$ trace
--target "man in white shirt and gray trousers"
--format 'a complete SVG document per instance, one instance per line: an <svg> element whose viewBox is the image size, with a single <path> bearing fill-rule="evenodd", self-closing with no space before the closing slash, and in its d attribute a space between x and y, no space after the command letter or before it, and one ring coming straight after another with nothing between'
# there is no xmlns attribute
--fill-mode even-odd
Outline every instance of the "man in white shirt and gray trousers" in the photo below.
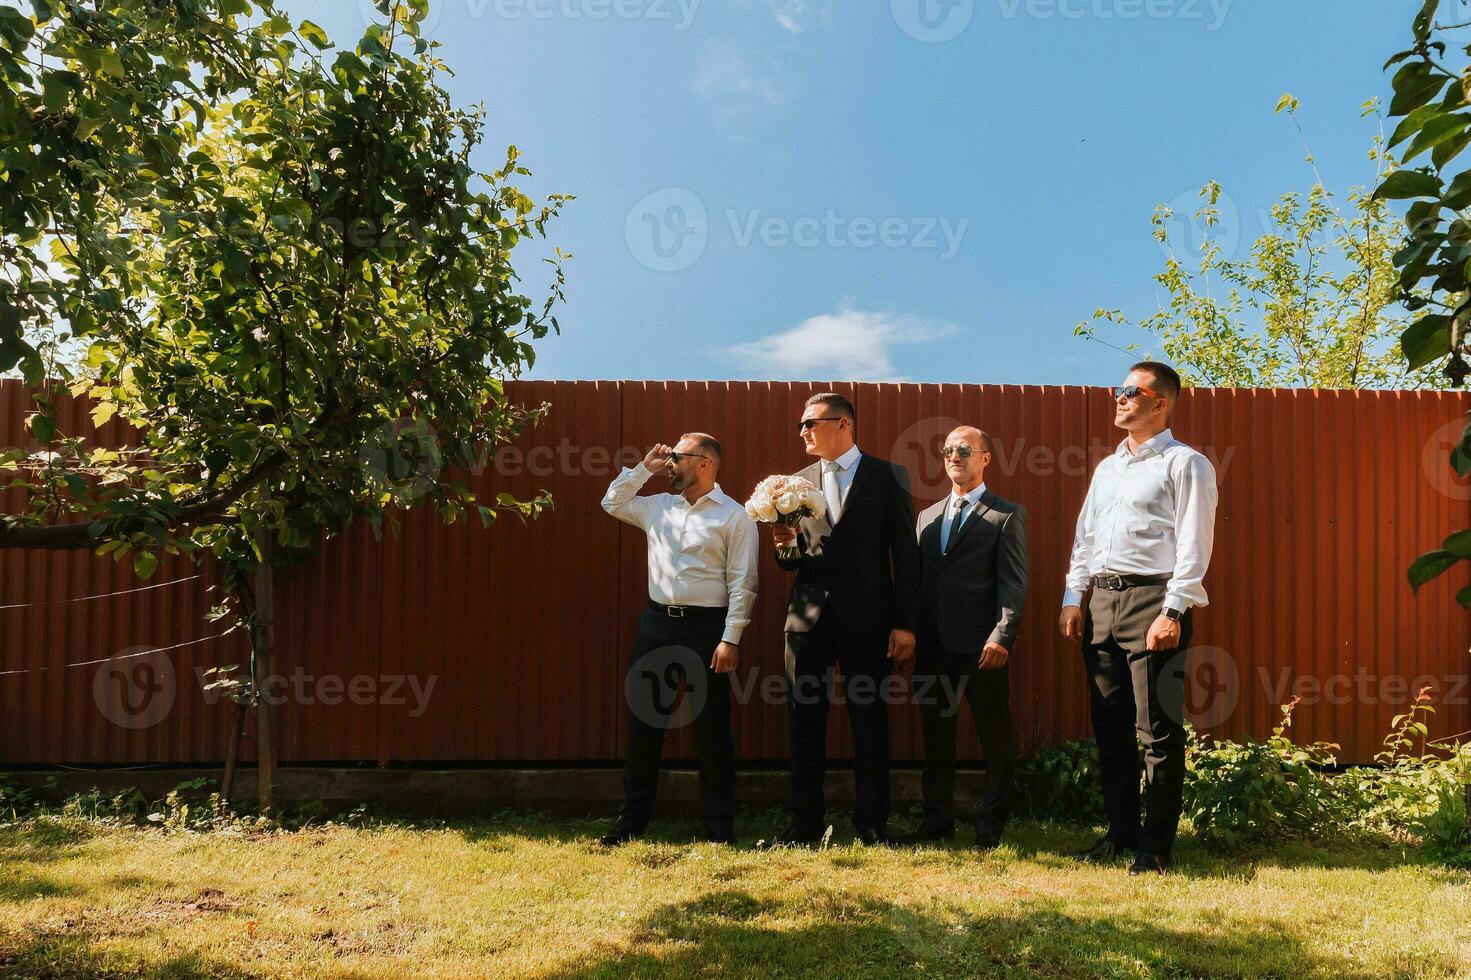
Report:
<svg viewBox="0 0 1471 980"><path fill-rule="evenodd" d="M1206 457L1174 438L1167 422L1182 390L1179 375L1166 364L1145 361L1133 367L1124 385L1115 390L1115 424L1129 436L1096 469L1077 524L1059 627L1065 639L1082 641L1090 685L1091 717L1098 746L1109 833L1078 858L1106 863L1126 851L1136 852L1130 875L1157 873L1168 869L1181 813L1185 758L1182 685L1178 676L1193 632L1192 608L1208 604L1202 583L1211 557L1217 499L1216 474ZM1142 825L1136 733L1144 748L1145 788ZM1084 598L1091 586L1092 592L1084 613Z"/></svg>
<svg viewBox="0 0 1471 980"><path fill-rule="evenodd" d="M702 815L707 841L734 843L733 818L735 762L730 716L730 673L737 669L741 637L750 620L757 589L758 532L742 506L723 493L716 481L722 453L720 442L705 433L688 433L673 447L657 444L637 467L622 470L601 501L604 511L646 532L649 601L639 620L632 663L625 689L629 710L623 808L613 828L600 841L614 847L642 834L652 814L665 729L671 726L677 683L682 677L698 749ZM655 473L667 477L672 493L638 497L639 491Z"/></svg>

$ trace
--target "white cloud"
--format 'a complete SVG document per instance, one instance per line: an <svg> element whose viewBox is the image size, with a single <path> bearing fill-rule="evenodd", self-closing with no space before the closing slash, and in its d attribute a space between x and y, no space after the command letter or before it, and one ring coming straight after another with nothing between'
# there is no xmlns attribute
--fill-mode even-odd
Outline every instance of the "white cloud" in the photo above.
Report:
<svg viewBox="0 0 1471 980"><path fill-rule="evenodd" d="M785 30L792 33L800 33L808 28L816 20L826 18L830 11L830 0L766 0L777 23Z"/></svg>
<svg viewBox="0 0 1471 980"><path fill-rule="evenodd" d="M754 99L769 105L777 105L785 100L785 93L775 80L778 73L776 65L768 59L757 65L754 57L743 53L730 44L722 42L710 42L701 54L692 84L695 94L708 99Z"/></svg>
<svg viewBox="0 0 1471 980"><path fill-rule="evenodd" d="M814 316L791 329L727 348L727 353L745 369L766 380L795 380L904 381L909 379L898 374L890 356L892 346L929 343L958 332L954 324L939 324L916 317L854 310L844 306L834 313Z"/></svg>

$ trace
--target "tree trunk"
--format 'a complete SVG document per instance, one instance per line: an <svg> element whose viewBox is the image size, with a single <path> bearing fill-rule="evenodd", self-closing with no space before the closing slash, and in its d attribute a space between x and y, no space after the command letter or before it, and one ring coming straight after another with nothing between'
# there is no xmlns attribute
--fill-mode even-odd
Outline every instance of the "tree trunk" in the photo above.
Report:
<svg viewBox="0 0 1471 980"><path fill-rule="evenodd" d="M246 721L248 712L246 704L242 701L236 701L236 709L235 722L228 746L225 770L221 786L221 796L226 803L230 801L237 764L239 747Z"/></svg>
<svg viewBox="0 0 1471 980"><path fill-rule="evenodd" d="M272 723L272 707L268 688L274 633L273 574L268 540L261 540L262 562L253 575L253 588L255 601L254 620L251 632L253 675L257 708L258 797L261 814L269 814L272 809L275 777L275 752Z"/></svg>

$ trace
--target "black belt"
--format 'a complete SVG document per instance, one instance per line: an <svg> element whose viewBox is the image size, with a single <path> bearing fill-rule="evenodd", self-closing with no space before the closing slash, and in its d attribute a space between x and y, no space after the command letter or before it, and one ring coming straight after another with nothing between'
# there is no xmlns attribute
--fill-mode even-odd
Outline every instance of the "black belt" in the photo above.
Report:
<svg viewBox="0 0 1471 980"><path fill-rule="evenodd" d="M664 615L669 618L677 619L717 615L723 618L727 613L729 607L677 606L666 606L651 599L648 603L648 608Z"/></svg>
<svg viewBox="0 0 1471 980"><path fill-rule="evenodd" d="M1151 575L1125 575L1112 573L1092 576L1091 582L1094 587L1106 591L1123 591L1130 588L1142 586L1161 585L1168 583L1173 576L1169 574Z"/></svg>

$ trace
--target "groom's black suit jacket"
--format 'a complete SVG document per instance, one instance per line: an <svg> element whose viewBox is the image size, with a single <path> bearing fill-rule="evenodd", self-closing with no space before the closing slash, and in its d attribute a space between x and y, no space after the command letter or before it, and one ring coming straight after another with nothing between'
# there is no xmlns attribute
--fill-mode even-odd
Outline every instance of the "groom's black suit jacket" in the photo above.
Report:
<svg viewBox="0 0 1471 980"><path fill-rule="evenodd" d="M798 572L790 593L785 630L790 633L809 633L821 617L838 617L844 634L883 637L893 629L916 630L920 611L920 555L914 532L915 520L907 469L863 453L836 526L827 517L803 519L798 528L802 553L796 561L777 560L783 568ZM822 485L821 460L798 473L820 489Z"/></svg>

